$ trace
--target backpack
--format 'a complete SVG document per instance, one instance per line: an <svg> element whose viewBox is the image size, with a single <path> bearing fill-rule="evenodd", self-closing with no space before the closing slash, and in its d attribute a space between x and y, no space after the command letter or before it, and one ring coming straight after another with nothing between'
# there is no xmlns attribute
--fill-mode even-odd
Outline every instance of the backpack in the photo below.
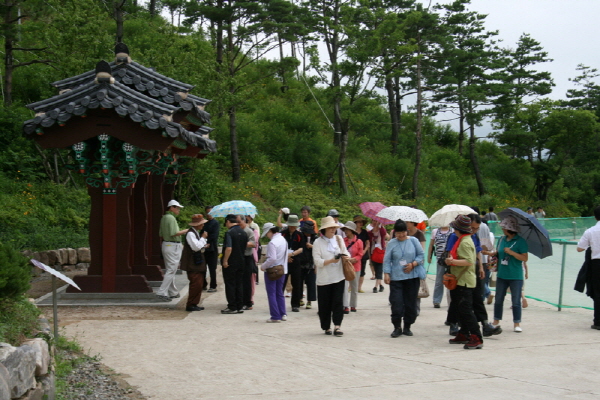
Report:
<svg viewBox="0 0 600 400"><path fill-rule="evenodd" d="M447 233L442 233L441 234L440 229L438 229L434 238L434 242L435 252L437 259L441 258L445 251L448 238L452 232L452 230L448 229Z"/></svg>

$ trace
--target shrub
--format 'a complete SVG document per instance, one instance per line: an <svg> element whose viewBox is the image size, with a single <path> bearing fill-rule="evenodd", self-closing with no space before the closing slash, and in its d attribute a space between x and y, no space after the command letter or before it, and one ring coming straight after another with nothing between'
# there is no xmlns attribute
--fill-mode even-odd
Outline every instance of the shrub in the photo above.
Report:
<svg viewBox="0 0 600 400"><path fill-rule="evenodd" d="M0 242L0 299L15 299L20 297L28 290L30 286L29 282L31 277L30 268L27 258L21 254L11 246Z"/></svg>
<svg viewBox="0 0 600 400"><path fill-rule="evenodd" d="M37 319L40 313L36 306L21 296L15 299L0 298L0 342L8 343L14 346L18 346L24 337L30 337L37 327Z"/></svg>

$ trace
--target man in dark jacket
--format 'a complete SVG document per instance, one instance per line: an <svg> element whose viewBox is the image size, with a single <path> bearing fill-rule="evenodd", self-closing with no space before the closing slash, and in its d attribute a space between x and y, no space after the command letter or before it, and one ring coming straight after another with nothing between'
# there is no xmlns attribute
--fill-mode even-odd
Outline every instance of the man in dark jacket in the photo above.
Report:
<svg viewBox="0 0 600 400"><path fill-rule="evenodd" d="M243 281L245 262L245 258L244 254L248 241L248 237L246 233L237 223L237 216L230 214L225 217L225 225L228 230L225 234L224 241L222 263L227 302L227 308L220 311L223 314L232 314L243 313Z"/></svg>
<svg viewBox="0 0 600 400"><path fill-rule="evenodd" d="M218 260L218 240L220 229L219 223L213 216L209 214L213 207L211 205L204 208L207 221L202 231L207 233L207 242L208 246L206 249L204 254L208 271L210 274L210 288L207 292L217 292L217 277L216 272ZM206 290L208 285L208 281L205 276L203 290Z"/></svg>

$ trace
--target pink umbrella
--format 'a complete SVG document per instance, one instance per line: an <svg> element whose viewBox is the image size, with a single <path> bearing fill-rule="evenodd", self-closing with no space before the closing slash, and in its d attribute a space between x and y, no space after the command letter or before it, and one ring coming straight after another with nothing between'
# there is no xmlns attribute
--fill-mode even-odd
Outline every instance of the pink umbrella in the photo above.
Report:
<svg viewBox="0 0 600 400"><path fill-rule="evenodd" d="M379 217L375 214L388 207L383 204L379 202L362 202L359 206L363 214L367 217L386 225L395 223L395 221L392 221L385 218Z"/></svg>

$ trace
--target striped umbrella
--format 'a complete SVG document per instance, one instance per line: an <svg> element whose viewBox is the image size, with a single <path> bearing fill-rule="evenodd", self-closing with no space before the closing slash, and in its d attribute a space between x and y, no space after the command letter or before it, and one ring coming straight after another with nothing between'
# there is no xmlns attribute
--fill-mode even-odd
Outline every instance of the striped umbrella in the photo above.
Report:
<svg viewBox="0 0 600 400"><path fill-rule="evenodd" d="M251 203L247 201L237 200L232 200L234 201L229 201L216 206L208 213L214 217L224 217L230 214L239 215L245 215L258 214L256 207Z"/></svg>

